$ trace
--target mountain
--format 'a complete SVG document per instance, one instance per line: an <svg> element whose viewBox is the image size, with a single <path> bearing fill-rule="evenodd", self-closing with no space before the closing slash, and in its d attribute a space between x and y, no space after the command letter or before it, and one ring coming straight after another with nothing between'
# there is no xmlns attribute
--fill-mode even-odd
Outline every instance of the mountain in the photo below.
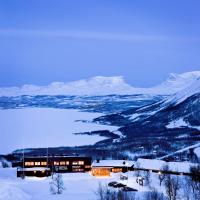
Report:
<svg viewBox="0 0 200 200"><path fill-rule="evenodd" d="M88 79L78 80L80 81L75 81L67 83L61 82L54 82L47 86L25 85L21 87L14 87L0 88L0 96L9 96L32 95L81 95L79 96L86 95L92 96L103 95L109 95L116 94L120 95L143 94L166 95L172 94L178 91L183 89L189 85L199 77L200 77L200 71L195 71L193 72L189 72L181 74L171 74L165 81L158 85L154 87L150 88L142 88L134 87L126 83L122 76L110 77L105 77L99 76Z"/></svg>
<svg viewBox="0 0 200 200"><path fill-rule="evenodd" d="M95 122L118 126L120 126L119 130L124 137L118 140L118 145L129 151L133 152L137 155L154 156L161 156L178 150L178 149L186 147L200 141L200 78L195 79L190 85L178 92L161 100L139 107L128 108L121 112L111 114L99 117L94 120Z"/></svg>

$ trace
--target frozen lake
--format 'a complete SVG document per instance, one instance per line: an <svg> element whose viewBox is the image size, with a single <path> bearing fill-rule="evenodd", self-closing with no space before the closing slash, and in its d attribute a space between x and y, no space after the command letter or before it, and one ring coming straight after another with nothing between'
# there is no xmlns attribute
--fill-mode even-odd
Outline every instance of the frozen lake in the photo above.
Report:
<svg viewBox="0 0 200 200"><path fill-rule="evenodd" d="M112 131L117 130L118 127L96 124L92 123L74 122L77 120L86 120L90 121L95 118L102 115L98 113L81 112L77 110L60 109L48 108L26 108L24 109L18 109L0 110L0 153L8 153L19 148L46 147L71 146L86 145L93 144L105 138L99 136L79 135L75 135L72 133L84 132L88 131L101 130L108 130Z"/></svg>

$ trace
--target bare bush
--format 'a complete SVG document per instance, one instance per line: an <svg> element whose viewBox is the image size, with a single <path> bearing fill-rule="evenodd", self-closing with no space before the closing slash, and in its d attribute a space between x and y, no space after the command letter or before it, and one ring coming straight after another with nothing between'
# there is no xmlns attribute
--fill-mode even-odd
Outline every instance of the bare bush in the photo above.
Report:
<svg viewBox="0 0 200 200"><path fill-rule="evenodd" d="M163 193L158 192L154 187L152 190L152 191L149 192L145 195L144 200L164 200L165 199Z"/></svg>
<svg viewBox="0 0 200 200"><path fill-rule="evenodd" d="M56 174L52 177L52 181L50 183L50 192L53 194L62 194L63 192L64 189L65 191L64 183L62 177L62 175L60 174Z"/></svg>
<svg viewBox="0 0 200 200"><path fill-rule="evenodd" d="M161 187L162 183L165 179L167 175L165 172L167 172L169 170L169 166L167 165L163 165L165 166L161 166L163 167L161 168L158 176L160 184Z"/></svg>
<svg viewBox="0 0 200 200"><path fill-rule="evenodd" d="M145 183L146 181L146 186L152 187L151 186L151 175L149 171L145 171L144 173Z"/></svg>
<svg viewBox="0 0 200 200"><path fill-rule="evenodd" d="M178 176L174 177L171 176L173 175L167 175L165 181L165 187L167 196L169 200L177 200L178 198L178 192L180 188L180 183L179 178Z"/></svg>
<svg viewBox="0 0 200 200"><path fill-rule="evenodd" d="M191 188L191 189L194 199L200 199L200 165L195 166L197 167L192 167L190 168L191 176L190 181L189 179L189 184Z"/></svg>
<svg viewBox="0 0 200 200"><path fill-rule="evenodd" d="M95 193L97 197L97 200L135 200L135 196L134 194L130 194L122 191L123 190L117 189L111 189L107 187L109 186L102 186L100 183L97 190Z"/></svg>
<svg viewBox="0 0 200 200"><path fill-rule="evenodd" d="M2 167L4 168L8 168L9 166L7 162L6 161L2 161Z"/></svg>

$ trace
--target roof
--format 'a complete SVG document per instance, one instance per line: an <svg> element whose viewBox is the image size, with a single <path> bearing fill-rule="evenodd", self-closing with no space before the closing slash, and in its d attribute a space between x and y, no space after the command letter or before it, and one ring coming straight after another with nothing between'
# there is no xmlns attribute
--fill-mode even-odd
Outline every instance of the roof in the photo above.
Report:
<svg viewBox="0 0 200 200"><path fill-rule="evenodd" d="M197 164L186 162L166 162L162 160L149 159L145 159L139 158L137 161L136 167L138 164L138 168L144 169L155 170L160 170L164 167L162 166L168 165L169 169L169 171L176 172L185 173L189 173L190 171L190 167L198 166L197 165Z"/></svg>
<svg viewBox="0 0 200 200"><path fill-rule="evenodd" d="M50 170L50 168L42 167L34 167L32 168L18 168L17 171L46 171Z"/></svg>
<svg viewBox="0 0 200 200"><path fill-rule="evenodd" d="M131 167L133 166L135 162L134 161L126 160L100 160L99 162L95 161L92 163L92 167Z"/></svg>

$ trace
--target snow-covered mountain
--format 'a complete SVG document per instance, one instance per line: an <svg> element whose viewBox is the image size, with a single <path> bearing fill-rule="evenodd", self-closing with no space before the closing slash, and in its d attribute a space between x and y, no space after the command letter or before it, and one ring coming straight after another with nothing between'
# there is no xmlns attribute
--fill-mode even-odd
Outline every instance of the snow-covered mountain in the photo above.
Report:
<svg viewBox="0 0 200 200"><path fill-rule="evenodd" d="M152 94L157 95L155 94L165 95L172 94L187 87L194 81L198 78L200 78L200 71L196 71L192 72L189 72L181 74L171 74L165 81L158 85L154 87L148 88L142 88L134 87L126 83L122 76L110 77L105 77L99 76L88 79L78 80L80 81L75 81L67 83L61 82L54 82L47 86L25 85L21 87L16 87L0 88L0 96L9 96L32 95L87 95L91 96L102 95L107 95L116 94L120 95L143 94Z"/></svg>

